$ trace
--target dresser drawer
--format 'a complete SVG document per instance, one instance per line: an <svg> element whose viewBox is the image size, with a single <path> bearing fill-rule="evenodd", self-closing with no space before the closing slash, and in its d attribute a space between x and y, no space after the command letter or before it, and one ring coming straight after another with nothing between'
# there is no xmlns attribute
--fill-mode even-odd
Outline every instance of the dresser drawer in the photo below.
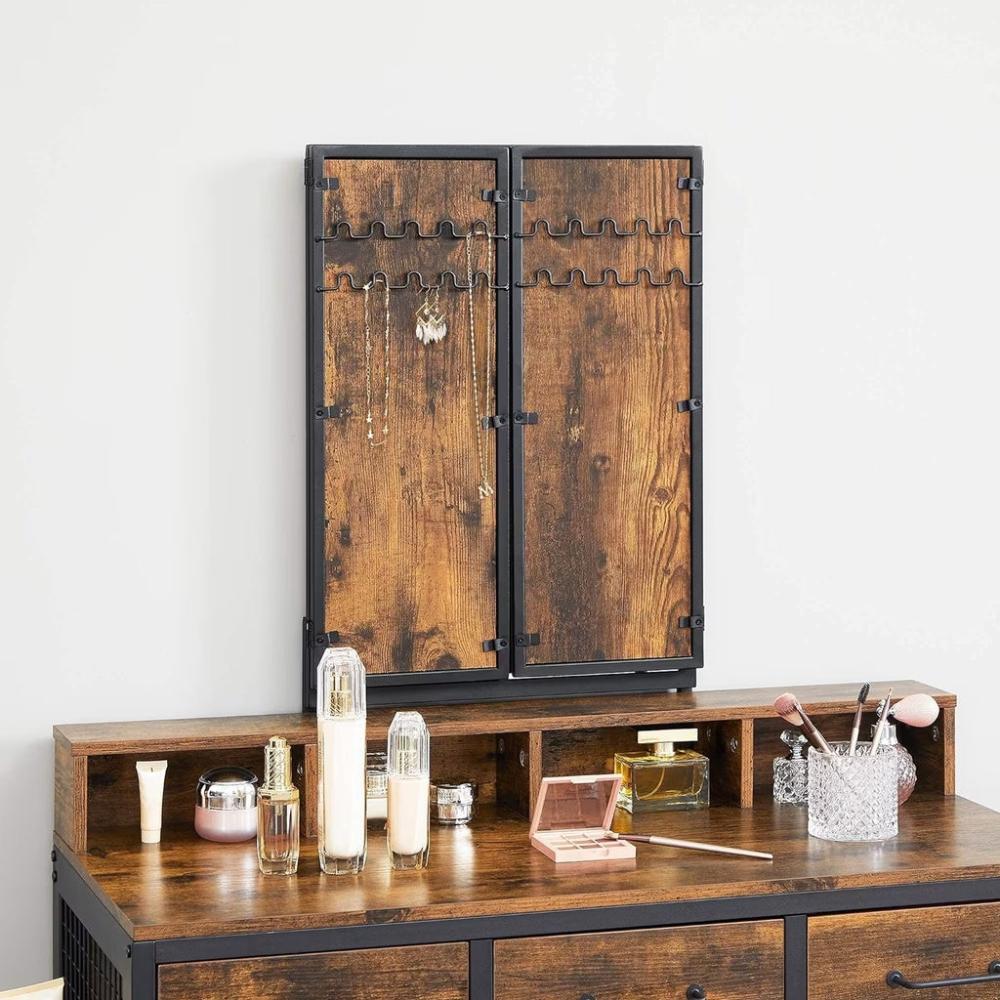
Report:
<svg viewBox="0 0 1000 1000"><path fill-rule="evenodd" d="M597 1000L686 1000L690 987L701 986L708 1000L780 1000L784 994L782 921L764 921L594 934L581 934L499 941L495 943L495 1000L577 1000L588 995Z"/></svg>
<svg viewBox="0 0 1000 1000"><path fill-rule="evenodd" d="M159 968L158 1000L331 1000L467 1000L469 994L468 975L469 956L467 943L407 947L395 947L328 953L163 965Z"/></svg>
<svg viewBox="0 0 1000 1000"><path fill-rule="evenodd" d="M809 984L811 997L832 1000L897 1000L914 994L902 987L891 988L886 980L889 973L897 970L909 981L917 983L985 976L991 963L1000 960L1000 903L932 907L809 918ZM930 1000L948 997L957 1000L1000 997L1000 980L995 982L922 990L919 995Z"/></svg>

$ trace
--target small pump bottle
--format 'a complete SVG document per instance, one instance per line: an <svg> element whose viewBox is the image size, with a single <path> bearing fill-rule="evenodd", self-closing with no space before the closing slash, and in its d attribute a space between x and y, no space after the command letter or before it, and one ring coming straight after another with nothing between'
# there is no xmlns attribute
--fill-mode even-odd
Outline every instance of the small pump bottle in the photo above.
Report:
<svg viewBox="0 0 1000 1000"><path fill-rule="evenodd" d="M300 795L292 780L291 751L286 739L272 736L265 749L265 778L257 793L257 807L258 811L257 838L259 869L264 874L293 875L297 872L300 847Z"/></svg>
<svg viewBox="0 0 1000 1000"><path fill-rule="evenodd" d="M318 846L320 866L325 874L356 874L364 868L367 844L366 809L366 704L365 669L356 651L346 647L334 647L325 652L318 667L317 703L319 772L318 793Z"/></svg>
<svg viewBox="0 0 1000 1000"><path fill-rule="evenodd" d="M400 712L395 715L389 730L387 770L388 776L388 810L387 843L390 860L393 870L427 868L429 852L430 736L422 716L416 712Z"/></svg>

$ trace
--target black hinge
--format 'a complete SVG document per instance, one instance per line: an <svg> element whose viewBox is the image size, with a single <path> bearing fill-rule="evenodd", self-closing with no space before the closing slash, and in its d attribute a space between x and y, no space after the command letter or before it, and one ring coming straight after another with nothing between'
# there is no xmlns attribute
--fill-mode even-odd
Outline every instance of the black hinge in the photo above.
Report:
<svg viewBox="0 0 1000 1000"><path fill-rule="evenodd" d="M339 418L345 415L346 409L338 404L325 407L318 407L314 412L315 417L319 419L332 419Z"/></svg>
<svg viewBox="0 0 1000 1000"><path fill-rule="evenodd" d="M682 629L700 630L704 630L705 626L705 618L703 612L702 614L685 617L680 617L678 621L678 627Z"/></svg>
<svg viewBox="0 0 1000 1000"><path fill-rule="evenodd" d="M505 415L493 415L481 418L481 424L484 429L498 429L507 426L509 418Z"/></svg>
<svg viewBox="0 0 1000 1000"><path fill-rule="evenodd" d="M686 400L678 401L676 405L678 412L683 412L698 411L702 409L702 400L696 397Z"/></svg>
<svg viewBox="0 0 1000 1000"><path fill-rule="evenodd" d="M482 200L496 203L504 203L509 200L527 202L536 200L537 195L536 191L525 188L516 188L509 192L499 189L481 189L481 196Z"/></svg>
<svg viewBox="0 0 1000 1000"><path fill-rule="evenodd" d="M320 646L330 646L340 643L340 633L336 631L330 631L316 634L313 640L313 644Z"/></svg>
<svg viewBox="0 0 1000 1000"><path fill-rule="evenodd" d="M515 411L513 417L515 424L537 424L539 419L537 412L531 411Z"/></svg>
<svg viewBox="0 0 1000 1000"><path fill-rule="evenodd" d="M520 633L515 636L515 644L519 647L537 646L540 642L540 637L539 633Z"/></svg>
<svg viewBox="0 0 1000 1000"><path fill-rule="evenodd" d="M305 186L319 190L334 190L339 188L339 178L335 177L325 177L315 178L314 165L311 158L306 158L304 162L304 182Z"/></svg>
<svg viewBox="0 0 1000 1000"><path fill-rule="evenodd" d="M495 638L483 641L482 646L483 651L487 652L492 651L499 651L507 648L509 644L508 639L501 637Z"/></svg>
<svg viewBox="0 0 1000 1000"><path fill-rule="evenodd" d="M704 182L704 178L694 177L679 177L677 183L678 189L695 191L703 188Z"/></svg>

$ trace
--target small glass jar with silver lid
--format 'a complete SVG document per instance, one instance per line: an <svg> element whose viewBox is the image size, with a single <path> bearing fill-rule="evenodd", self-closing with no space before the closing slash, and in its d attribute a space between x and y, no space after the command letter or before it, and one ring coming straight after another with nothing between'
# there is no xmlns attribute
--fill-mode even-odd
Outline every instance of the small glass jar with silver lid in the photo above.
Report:
<svg viewBox="0 0 1000 1000"><path fill-rule="evenodd" d="M209 769L202 774L197 782L195 813L195 830L203 839L223 843L239 842L254 839L257 833L257 793L258 779L252 770L237 766L222 766Z"/></svg>
<svg viewBox="0 0 1000 1000"><path fill-rule="evenodd" d="M436 824L454 826L467 824L473 819L476 785L471 782L450 783L446 782L436 782L431 785L430 794L430 802L431 818Z"/></svg>

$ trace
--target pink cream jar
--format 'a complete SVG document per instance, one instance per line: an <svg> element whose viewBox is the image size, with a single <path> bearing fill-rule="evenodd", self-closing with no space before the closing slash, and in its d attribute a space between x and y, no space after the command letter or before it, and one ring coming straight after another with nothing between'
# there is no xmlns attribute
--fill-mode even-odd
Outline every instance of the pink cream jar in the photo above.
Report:
<svg viewBox="0 0 1000 1000"><path fill-rule="evenodd" d="M195 830L203 839L221 843L241 842L255 838L257 831L257 777L250 769L234 766L223 766L210 769L203 773L198 781L195 810Z"/></svg>

